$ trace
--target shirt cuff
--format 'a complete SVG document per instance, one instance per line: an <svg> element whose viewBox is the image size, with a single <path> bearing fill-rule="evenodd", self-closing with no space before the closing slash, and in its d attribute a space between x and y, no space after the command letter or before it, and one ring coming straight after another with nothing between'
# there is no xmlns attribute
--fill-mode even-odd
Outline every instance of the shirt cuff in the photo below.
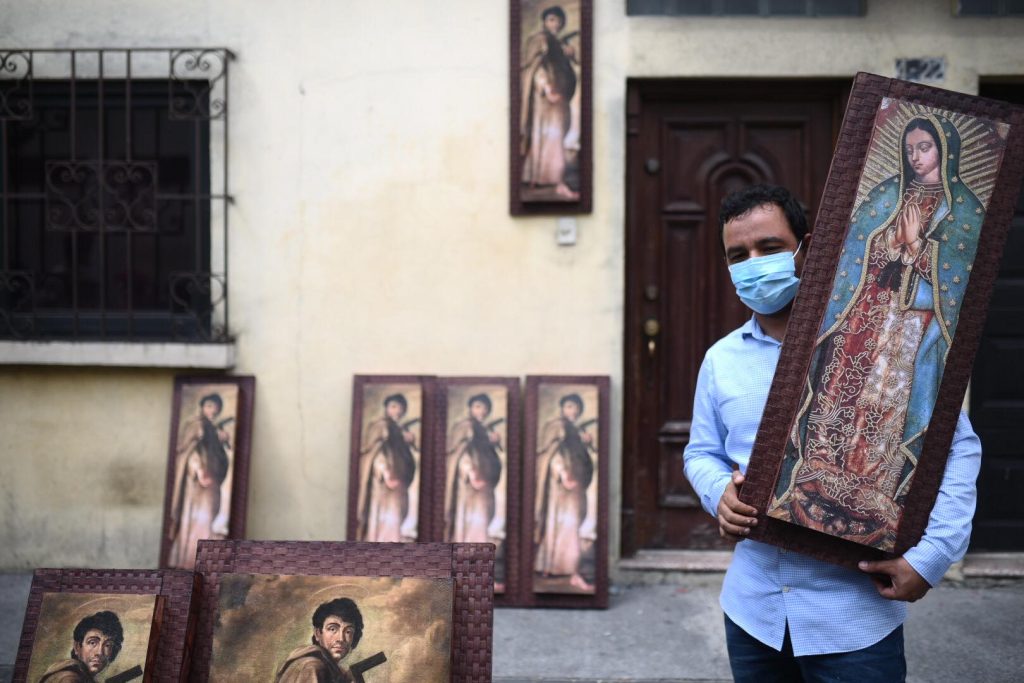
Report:
<svg viewBox="0 0 1024 683"><path fill-rule="evenodd" d="M732 475L731 472L711 485L705 500L706 511L713 516L717 518L717 510L722 496L731 479Z"/></svg>
<svg viewBox="0 0 1024 683"><path fill-rule="evenodd" d="M939 583L951 565L950 561L946 556L923 539L918 545L908 550L903 556L913 569L933 587Z"/></svg>

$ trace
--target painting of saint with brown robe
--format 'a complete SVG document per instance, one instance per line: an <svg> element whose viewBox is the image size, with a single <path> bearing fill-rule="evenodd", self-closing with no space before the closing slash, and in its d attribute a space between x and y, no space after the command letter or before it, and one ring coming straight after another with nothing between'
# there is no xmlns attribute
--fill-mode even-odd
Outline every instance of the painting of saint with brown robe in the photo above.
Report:
<svg viewBox="0 0 1024 683"><path fill-rule="evenodd" d="M357 513L356 540L379 542L412 542L418 538L418 519L422 401L422 387L417 384L368 384L364 386L359 460L359 491Z"/></svg>
<svg viewBox="0 0 1024 683"><path fill-rule="evenodd" d="M214 631L209 680L221 683L248 683L252 681L272 681L276 683L390 683L449 680L454 586L451 579L279 575L225 574L220 579L217 620Z"/></svg>
<svg viewBox="0 0 1024 683"><path fill-rule="evenodd" d="M495 593L502 593L505 589L504 543L506 539L508 388L502 385L477 385L455 384L447 387L447 439L444 542L474 542L493 543L497 547L495 569Z"/></svg>
<svg viewBox="0 0 1024 683"><path fill-rule="evenodd" d="M599 453L598 389L593 385L543 384L539 386L537 407L540 427L537 436L536 501L534 535L534 592L594 594L595 590L595 544L597 536L598 459L604 455Z"/></svg>
<svg viewBox="0 0 1024 683"><path fill-rule="evenodd" d="M170 543L166 567L193 570L198 541L204 539L223 539L228 537L238 397L238 386L234 384L187 384L182 387L180 414L183 418L179 427L175 444L175 464L168 531Z"/></svg>
<svg viewBox="0 0 1024 683"><path fill-rule="evenodd" d="M98 680L141 681L148 672L146 663L151 661L157 635L153 627L155 611L159 603L156 595L85 593L43 593L26 680L34 683L93 683Z"/></svg>
<svg viewBox="0 0 1024 683"><path fill-rule="evenodd" d="M579 0L570 0L556 4L545 0L522 0L520 15L522 43L520 50L520 155L522 163L521 201L574 202L580 199L580 135L581 119L580 36L581 16Z"/></svg>

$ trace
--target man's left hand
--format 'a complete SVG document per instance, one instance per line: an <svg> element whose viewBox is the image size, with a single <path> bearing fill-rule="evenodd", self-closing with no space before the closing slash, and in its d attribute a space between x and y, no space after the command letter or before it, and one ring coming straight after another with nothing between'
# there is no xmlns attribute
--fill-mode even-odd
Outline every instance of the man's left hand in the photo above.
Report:
<svg viewBox="0 0 1024 683"><path fill-rule="evenodd" d="M931 586L903 557L894 560L874 561L861 561L858 565L861 570L869 574L880 595L886 599L913 602L921 598L930 590Z"/></svg>

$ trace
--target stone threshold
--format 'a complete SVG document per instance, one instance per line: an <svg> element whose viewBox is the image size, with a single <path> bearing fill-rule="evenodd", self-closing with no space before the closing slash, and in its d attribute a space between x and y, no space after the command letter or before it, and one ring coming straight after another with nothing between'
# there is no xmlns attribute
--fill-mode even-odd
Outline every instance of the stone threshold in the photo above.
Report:
<svg viewBox="0 0 1024 683"><path fill-rule="evenodd" d="M723 572L727 569L732 556L732 551L700 550L640 550L635 556L620 559L616 565L620 572ZM962 563L958 563L951 568L948 577L955 580L965 578L1024 578L1024 552L1016 553L1011 552L995 553L980 552L968 554Z"/></svg>

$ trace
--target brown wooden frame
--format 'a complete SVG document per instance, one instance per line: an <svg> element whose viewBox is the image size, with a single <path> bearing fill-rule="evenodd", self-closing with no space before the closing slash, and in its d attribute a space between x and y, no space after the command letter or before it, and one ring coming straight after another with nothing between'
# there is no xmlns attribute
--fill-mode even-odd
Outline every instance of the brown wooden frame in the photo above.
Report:
<svg viewBox="0 0 1024 683"><path fill-rule="evenodd" d="M255 388L255 376L188 375L175 377L168 449L168 458L159 563L160 568L167 568L171 544L168 536L171 525L171 511L176 463L177 441L181 417L181 395L184 387L193 384L235 384L238 388L237 423L235 434L234 461L232 465L232 488L228 534L229 538L244 538L245 536Z"/></svg>
<svg viewBox="0 0 1024 683"><path fill-rule="evenodd" d="M420 456L420 473L417 530L417 541L441 538L441 523L433 515L432 499L436 498L437 487L434 481L434 438L436 399L436 377L428 375L355 375L353 381L352 407L350 433L349 477L346 538L355 542L358 524L358 506L360 481L359 472L361 444L361 429L363 414L363 390L369 384L419 384L422 389ZM443 506L443 484L442 480L441 498Z"/></svg>
<svg viewBox="0 0 1024 683"><path fill-rule="evenodd" d="M34 573L12 680L21 683L26 679L44 593L101 593L155 595L162 599L157 604L159 624L152 677L152 681L169 683L187 680L188 668L198 600L194 600L199 588L198 578L192 571L178 570L68 569L37 569Z"/></svg>
<svg viewBox="0 0 1024 683"><path fill-rule="evenodd" d="M526 377L525 412L525 438L523 444L523 477L521 551L521 604L536 607L607 608L609 588L608 556L609 548L609 480L610 378L605 376L535 375ZM598 478L597 523L598 536L595 546L595 591L594 595L539 593L533 591L534 563L535 554L534 541L535 524L534 513L537 492L536 479L537 456L536 443L540 421L538 417L538 390L542 384L592 384L597 388L599 400L597 416L599 428L597 474Z"/></svg>
<svg viewBox="0 0 1024 683"><path fill-rule="evenodd" d="M518 377L442 377L437 380L437 392L434 433L435 437L433 475L435 484L431 493L432 519L441 521L434 526L436 534L431 540L444 541L445 497L447 482L446 464L448 395L446 390L451 386L488 384L504 386L508 390L506 461L506 524L505 557L506 587L504 593L495 595L495 606L512 606L520 604L521 565L519 559L522 546L520 541L521 487L520 483L522 468L520 439L521 419L521 398L520 381Z"/></svg>
<svg viewBox="0 0 1024 683"><path fill-rule="evenodd" d="M580 107L580 184L579 199L572 201L523 202L520 195L522 173L520 121L520 113L522 100L520 68L521 26L521 0L509 0L510 29L509 85L510 89L510 131L509 164L510 212L513 216L583 214L592 212L593 156L592 134L593 48L593 0L580 0L581 40L580 78L578 87L582 88ZM553 1L550 5L557 5L557 1Z"/></svg>
<svg viewBox="0 0 1024 683"><path fill-rule="evenodd" d="M939 489L955 427L984 323L988 304L1024 170L1024 109L1001 102L862 73L856 78L813 233L814 239L803 270L800 293L794 304L775 375L740 496L743 501L759 509L758 525L752 529L750 537L853 568L859 560L900 556L920 540ZM974 265L960 309L959 320L918 464L905 502L893 554L765 516L783 460L787 438L796 416L817 333L826 310L870 140L876 113L884 96L1010 123L1011 127L999 173L984 220Z"/></svg>
<svg viewBox="0 0 1024 683"><path fill-rule="evenodd" d="M216 624L220 575L225 573L449 578L455 581L452 638L451 680L455 683L483 683L491 680L493 612L493 572L494 546L490 544L389 543L268 541L201 541L197 558L197 571L202 577L203 591L199 606L194 654L189 681L200 683L207 681L212 657L213 631Z"/></svg>

